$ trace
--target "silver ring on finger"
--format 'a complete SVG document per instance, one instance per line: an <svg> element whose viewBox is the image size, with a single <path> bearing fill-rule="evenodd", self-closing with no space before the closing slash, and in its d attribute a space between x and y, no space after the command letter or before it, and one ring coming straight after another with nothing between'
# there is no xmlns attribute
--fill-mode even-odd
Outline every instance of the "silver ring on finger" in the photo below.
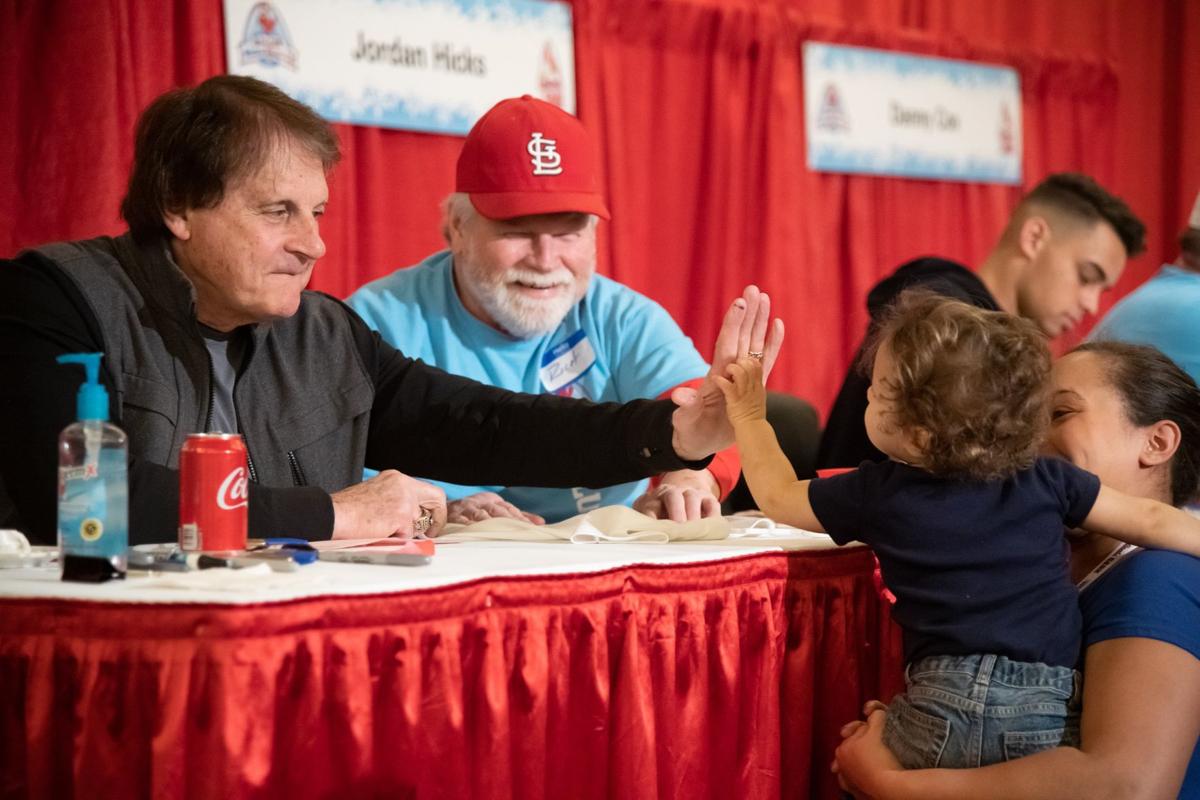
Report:
<svg viewBox="0 0 1200 800"><path fill-rule="evenodd" d="M758 360L762 361L764 357L764 351L755 351L751 350L747 352L747 356Z"/></svg>

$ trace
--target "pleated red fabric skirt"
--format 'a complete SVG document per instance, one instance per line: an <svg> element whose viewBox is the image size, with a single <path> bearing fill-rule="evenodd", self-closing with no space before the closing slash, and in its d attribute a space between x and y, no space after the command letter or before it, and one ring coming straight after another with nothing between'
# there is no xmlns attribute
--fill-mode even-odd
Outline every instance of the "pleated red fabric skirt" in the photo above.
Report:
<svg viewBox="0 0 1200 800"><path fill-rule="evenodd" d="M601 573L489 579L432 590L247 605L96 603L26 599L0 600L0 797L311 798L756 798L837 796L828 768L840 725L856 716L864 699L896 690L899 680L900 642L871 583L871 553L857 549L791 554L768 553L700 564L626 567Z"/></svg>

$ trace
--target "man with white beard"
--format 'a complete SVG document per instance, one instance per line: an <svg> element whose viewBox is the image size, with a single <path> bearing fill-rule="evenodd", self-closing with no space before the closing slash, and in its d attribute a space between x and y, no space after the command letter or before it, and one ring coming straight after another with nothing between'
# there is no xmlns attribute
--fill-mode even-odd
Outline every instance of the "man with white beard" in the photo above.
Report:
<svg viewBox="0 0 1200 800"><path fill-rule="evenodd" d="M532 393L551 393L601 402L663 397L682 385L698 386L709 367L661 305L595 272L597 218L608 219L591 142L580 121L554 105L526 96L502 101L481 117L467 136L457 164L456 191L443 202L443 234L450 248L359 288L348 303L390 343L433 366L506 389ZM536 522L556 521L605 505L629 505L654 517L684 520L719 514L719 499L733 488L741 471L735 448L718 453L706 470L666 472L651 487L644 481L603 488L470 487L445 484L449 522L469 522L494 517L524 517ZM538 458L538 441L529 441L529 458Z"/></svg>

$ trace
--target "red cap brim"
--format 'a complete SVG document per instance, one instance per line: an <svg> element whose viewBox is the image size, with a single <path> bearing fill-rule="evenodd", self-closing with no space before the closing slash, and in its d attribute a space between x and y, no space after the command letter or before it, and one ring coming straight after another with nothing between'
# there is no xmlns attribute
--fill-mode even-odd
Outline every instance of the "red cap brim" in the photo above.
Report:
<svg viewBox="0 0 1200 800"><path fill-rule="evenodd" d="M593 193L535 192L469 192L468 196L472 204L479 213L487 218L501 220L533 215L559 213L589 213L606 220L610 219L609 211L600 197Z"/></svg>

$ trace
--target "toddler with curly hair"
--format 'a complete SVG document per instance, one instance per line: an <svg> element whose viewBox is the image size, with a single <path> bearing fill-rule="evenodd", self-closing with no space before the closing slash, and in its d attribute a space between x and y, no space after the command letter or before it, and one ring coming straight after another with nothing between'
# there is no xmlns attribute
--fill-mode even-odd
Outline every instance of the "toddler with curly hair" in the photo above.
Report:
<svg viewBox="0 0 1200 800"><path fill-rule="evenodd" d="M1200 520L1166 504L1119 493L1067 461L1037 456L1048 421L1050 355L1042 334L1027 320L923 292L905 292L880 325L863 359L872 372L865 421L871 442L889 458L833 477L799 482L766 421L760 362L747 356L730 365L721 385L750 490L762 511L777 521L829 534L838 545L859 540L875 549L885 582L897 599L892 614L904 632L907 688L888 707L884 739L905 768L979 766L1078 741L1080 677L1076 671L1082 627L1076 589L1070 578L1064 529L1083 528L1141 546L1174 549L1200 556Z"/></svg>

